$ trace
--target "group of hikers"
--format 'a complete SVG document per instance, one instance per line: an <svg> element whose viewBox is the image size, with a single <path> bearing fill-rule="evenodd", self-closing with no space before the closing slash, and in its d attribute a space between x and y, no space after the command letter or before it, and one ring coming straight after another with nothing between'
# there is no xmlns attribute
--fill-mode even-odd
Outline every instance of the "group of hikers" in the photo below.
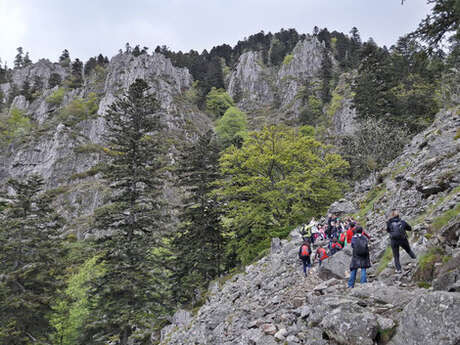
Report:
<svg viewBox="0 0 460 345"><path fill-rule="evenodd" d="M348 283L349 289L354 287L358 269L361 269L361 274L360 283L367 283L367 276L366 269L371 267L369 248L368 242L370 237L358 223L354 218L350 217L342 219L333 214L329 214L327 218L317 221L313 218L309 224L304 224L300 231L303 238L303 242L299 249L299 257L303 263L303 271L305 276L307 276L312 265L318 260L320 268L322 262L347 246L351 246L352 250L352 259L350 265L350 277ZM401 247L408 253L411 258L417 258L410 247L407 237L406 232L412 230L409 224L400 218L398 210L392 210L390 218L387 222L386 229L390 237L396 272L401 273L401 267L399 259L399 247ZM328 245L318 245L315 250L313 260L312 258L314 242L323 242L327 240Z"/></svg>

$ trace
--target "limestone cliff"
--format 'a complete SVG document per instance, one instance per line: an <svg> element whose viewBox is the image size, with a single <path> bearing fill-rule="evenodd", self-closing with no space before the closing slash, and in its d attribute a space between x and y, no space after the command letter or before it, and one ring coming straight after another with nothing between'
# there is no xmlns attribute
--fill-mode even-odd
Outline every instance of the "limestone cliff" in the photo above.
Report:
<svg viewBox="0 0 460 345"><path fill-rule="evenodd" d="M101 160L102 136L105 127L103 118L97 115L103 115L116 96L121 94L138 77L146 80L161 104L161 118L170 134L175 137L187 137L191 140L199 132L209 129L212 125L211 121L184 97L183 91L191 86L192 78L187 69L174 67L169 60L160 54L134 56L127 53L114 56L108 65L86 76L82 87L74 89L66 89L58 101L50 101L50 96L56 95L59 90L57 86L52 89L47 87L51 73L58 73L64 81L69 76L70 69L44 59L26 68L13 70L11 82L0 85L5 94L15 85L19 87L36 76L42 78L43 88L32 102L27 101L23 95L15 96L9 109L20 109L33 123L33 127L29 135L14 141L0 152L0 181L10 177L21 177L34 173L42 175L45 179L47 189L55 191L59 196L57 206L72 222L85 224L87 218L104 200L106 190L97 173L97 167ZM85 105L91 95L96 100L97 114L80 114L80 118L63 119L63 111L74 102ZM77 226L79 233L85 232L84 226Z"/></svg>

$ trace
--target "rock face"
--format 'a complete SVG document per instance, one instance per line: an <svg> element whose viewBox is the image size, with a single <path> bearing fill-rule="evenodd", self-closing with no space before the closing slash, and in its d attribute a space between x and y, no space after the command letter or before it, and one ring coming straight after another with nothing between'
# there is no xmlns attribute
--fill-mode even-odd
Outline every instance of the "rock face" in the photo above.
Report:
<svg viewBox="0 0 460 345"><path fill-rule="evenodd" d="M238 106L248 112L253 121L257 123L272 122L280 120L289 121L297 119L302 107L302 102L296 98L306 82L312 83L318 80L323 55L324 47L316 38L307 36L304 40L298 42L287 60L280 66L270 66L264 65L261 53L251 51L242 54L236 67L229 78L228 91L231 96L238 101ZM257 114L260 109L265 113L272 107L277 110L273 117L259 119ZM279 114L283 114L281 118Z"/></svg>
<svg viewBox="0 0 460 345"><path fill-rule="evenodd" d="M362 285L357 282L354 290L346 288L352 249L348 247L324 261L320 270L316 265L308 277L303 277L301 264L297 257L298 248L302 240L298 229L293 230L288 240L273 240L271 253L222 284L216 282L210 285L206 302L186 326L174 323L162 332L161 345L194 344L299 344L390 344L394 345L417 344L458 344L460 340L460 295L457 291L460 250L458 246L458 206L460 199L460 184L458 180L459 152L455 133L459 125L458 111L454 109L440 112L434 124L424 132L416 136L401 155L373 181L364 181L365 189L359 186L342 201L330 208L332 212L354 212L360 216L359 221L371 236L370 242L372 266L369 270L368 283ZM391 258L383 254L389 246L384 228L388 210L397 205L405 219L415 228L409 240L419 259L411 260L406 253L401 253L404 275L395 275ZM434 280L432 287L449 291L436 291L417 287L433 283L417 281L414 272L424 267L432 267ZM444 175L442 189L427 197L417 186L428 180L429 175L433 185L438 185Z"/></svg>
<svg viewBox="0 0 460 345"><path fill-rule="evenodd" d="M191 86L192 78L187 69L174 67L169 60L160 54L134 56L126 53L115 56L103 70L85 77L83 87L71 90L66 90L59 105L47 100L49 96L56 92L57 88L51 89L47 88L50 75L57 72L63 80L70 74L69 68L43 60L22 69L14 69L12 76L12 82L1 85L2 90L8 91L14 84L20 87L26 79L30 81L36 76L43 78L44 86L39 95L30 103L21 95L14 98L10 109L17 108L37 123L37 128L27 140L14 142L0 154L0 181L10 177L20 177L34 173L42 175L45 179L47 188L59 191L58 207L65 216L80 223L101 204L106 194L106 187L101 183L97 174L91 172L103 158L97 145L103 145L102 136L105 130L104 118L95 116L85 118L71 124L61 121L59 115L62 110L73 101L79 99L85 101L91 91L98 94L98 115L104 114L117 95L121 94L136 78L142 78L147 81L161 104L161 118L171 135L185 137L192 140L196 133L208 130L212 125L210 119L184 100L178 101L184 90ZM85 232L84 227L79 226L79 232Z"/></svg>

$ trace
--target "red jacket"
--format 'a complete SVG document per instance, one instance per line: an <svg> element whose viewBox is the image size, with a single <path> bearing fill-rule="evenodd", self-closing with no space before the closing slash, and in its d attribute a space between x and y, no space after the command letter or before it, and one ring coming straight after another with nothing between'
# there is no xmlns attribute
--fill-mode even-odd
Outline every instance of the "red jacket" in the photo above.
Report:
<svg viewBox="0 0 460 345"><path fill-rule="evenodd" d="M338 248L339 250L342 249L342 245L340 243L336 242L334 243L333 243L331 247L334 248Z"/></svg>
<svg viewBox="0 0 460 345"><path fill-rule="evenodd" d="M319 256L319 258L321 261L327 258L328 258L328 257L327 253L325 249L320 247L321 248L318 248L316 252L316 256Z"/></svg>
<svg viewBox="0 0 460 345"><path fill-rule="evenodd" d="M356 228L352 227L354 228L349 228L347 231L347 243L350 244L353 236L354 234L354 229Z"/></svg>
<svg viewBox="0 0 460 345"><path fill-rule="evenodd" d="M368 238L369 239L370 239L370 235L367 234L364 230L363 228L363 230L362 235Z"/></svg>

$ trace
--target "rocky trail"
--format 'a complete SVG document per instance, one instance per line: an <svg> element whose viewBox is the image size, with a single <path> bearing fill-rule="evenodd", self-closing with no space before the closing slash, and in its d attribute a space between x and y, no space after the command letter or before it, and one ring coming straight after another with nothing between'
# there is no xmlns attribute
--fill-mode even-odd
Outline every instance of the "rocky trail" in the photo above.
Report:
<svg viewBox="0 0 460 345"><path fill-rule="evenodd" d="M329 344L454 345L460 344L460 251L459 180L460 152L456 132L460 126L459 109L452 109L441 112L432 126L415 137L402 154L378 175L359 184L343 199L332 205L328 212L355 215L371 236L370 247L372 267L368 271L368 283L359 285L359 276L354 289L346 289L352 248L346 247L324 262L321 268L316 264L307 278L303 276L301 261L297 255L302 239L298 229L294 229L286 240L273 239L270 254L246 268L242 272L224 277L209 286L205 303L195 314L182 310L176 313L168 326L163 329L159 340L162 345L184 344L255 345L287 344L325 345ZM409 239L418 259L412 259L401 249L402 274L395 274L388 236L384 230L388 210L397 206L403 217L414 227Z"/></svg>

